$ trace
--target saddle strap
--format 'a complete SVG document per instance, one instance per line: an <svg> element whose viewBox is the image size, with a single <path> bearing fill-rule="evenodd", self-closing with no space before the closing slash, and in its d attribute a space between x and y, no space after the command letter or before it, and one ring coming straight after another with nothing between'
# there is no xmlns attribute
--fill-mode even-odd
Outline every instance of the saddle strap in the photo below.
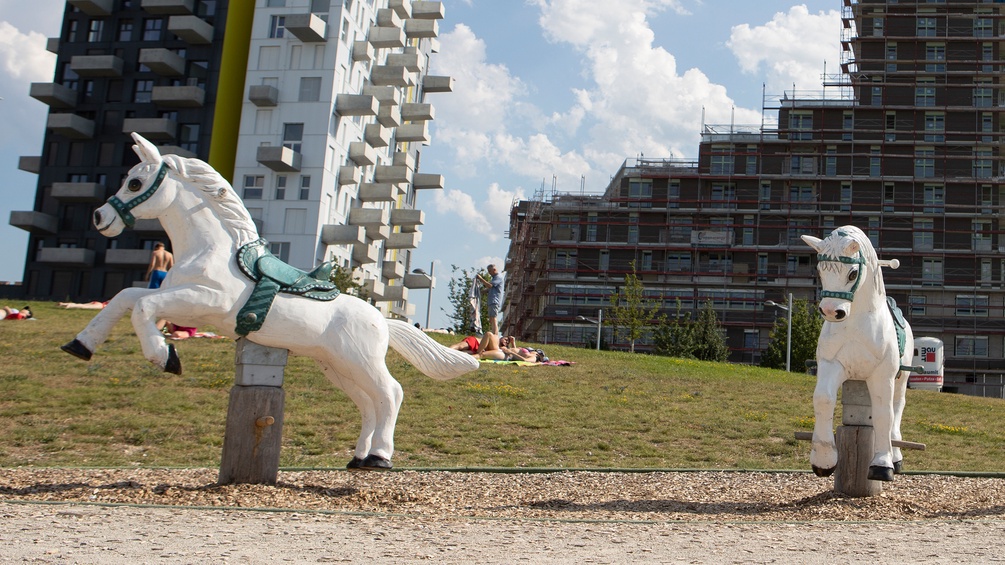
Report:
<svg viewBox="0 0 1005 565"><path fill-rule="evenodd" d="M250 332L259 330L262 326L276 296L280 289L279 283L266 277L258 281L250 297L238 313L235 331L240 335L245 336Z"/></svg>

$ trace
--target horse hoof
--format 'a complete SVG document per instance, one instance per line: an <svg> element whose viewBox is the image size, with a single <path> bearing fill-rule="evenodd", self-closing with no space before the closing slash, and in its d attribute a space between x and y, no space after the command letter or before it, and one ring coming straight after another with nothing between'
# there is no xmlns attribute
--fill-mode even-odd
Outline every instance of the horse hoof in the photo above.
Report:
<svg viewBox="0 0 1005 565"><path fill-rule="evenodd" d="M164 372L172 373L178 375L182 375L182 368L180 360L176 352L174 345L169 345L168 358L164 370Z"/></svg>
<svg viewBox="0 0 1005 565"><path fill-rule="evenodd" d="M92 356L92 352L83 344L79 340L75 339L73 341L61 346L61 350L62 350L74 356L86 361L90 360Z"/></svg>
<svg viewBox="0 0 1005 565"><path fill-rule="evenodd" d="M894 474L901 474L903 470L903 465L902 461L898 461L894 463L893 471L894 469Z"/></svg>
<svg viewBox="0 0 1005 565"><path fill-rule="evenodd" d="M837 467L828 468L824 468L818 467L814 465L812 469L816 476L821 477L828 477L832 475Z"/></svg>
<svg viewBox="0 0 1005 565"><path fill-rule="evenodd" d="M354 456L348 464L347 462L346 469L351 470L362 470L362 465L364 460L358 457Z"/></svg>
<svg viewBox="0 0 1005 565"><path fill-rule="evenodd" d="M389 470L393 467L389 459L376 455L370 454L360 463L360 468L366 470L371 470L384 471Z"/></svg>
<svg viewBox="0 0 1005 565"><path fill-rule="evenodd" d="M894 480L894 469L889 467L875 466L870 466L868 472L867 479L872 480L890 482Z"/></svg>

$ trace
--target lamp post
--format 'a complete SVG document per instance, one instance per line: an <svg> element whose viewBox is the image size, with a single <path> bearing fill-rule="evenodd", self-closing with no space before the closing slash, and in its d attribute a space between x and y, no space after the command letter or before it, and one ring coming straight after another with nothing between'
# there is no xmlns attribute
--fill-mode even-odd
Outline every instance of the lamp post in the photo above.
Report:
<svg viewBox="0 0 1005 565"><path fill-rule="evenodd" d="M787 312L787 333L786 356L786 370L788 373L791 369L791 347L792 339L791 335L792 329L792 293L788 293L787 307L786 305L779 304L771 300L766 300L765 305L778 308Z"/></svg>
<svg viewBox="0 0 1005 565"><path fill-rule="evenodd" d="M596 350L600 351L601 346L602 324L602 309L598 309L598 316L597 320L596 320L582 316L577 316L576 319L578 321L586 321L597 325L597 333Z"/></svg>
<svg viewBox="0 0 1005 565"><path fill-rule="evenodd" d="M430 285L427 300L427 307L425 323L425 329L429 329L430 318L431 300L432 291L434 287L434 281L433 277L434 269L434 262L431 262L430 269L428 274L430 278ZM415 268L412 272L416 274L427 274L420 268Z"/></svg>

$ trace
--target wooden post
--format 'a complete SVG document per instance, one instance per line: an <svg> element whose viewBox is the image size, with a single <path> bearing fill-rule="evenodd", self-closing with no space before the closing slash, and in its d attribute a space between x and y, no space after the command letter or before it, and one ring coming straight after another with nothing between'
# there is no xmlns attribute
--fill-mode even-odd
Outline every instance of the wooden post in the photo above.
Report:
<svg viewBox="0 0 1005 565"><path fill-rule="evenodd" d="M282 433L285 393L282 387L288 350L264 347L240 337L236 346L236 372L235 385L231 388L218 484L276 484L277 480Z"/></svg>
<svg viewBox="0 0 1005 565"><path fill-rule="evenodd" d="M836 429L836 441L838 453L838 463L835 473L835 491L853 497L864 497L878 495L882 490L882 482L867 479L869 466L874 453L874 429L872 425L871 404L868 388L865 382L849 380L842 384L842 425Z"/></svg>

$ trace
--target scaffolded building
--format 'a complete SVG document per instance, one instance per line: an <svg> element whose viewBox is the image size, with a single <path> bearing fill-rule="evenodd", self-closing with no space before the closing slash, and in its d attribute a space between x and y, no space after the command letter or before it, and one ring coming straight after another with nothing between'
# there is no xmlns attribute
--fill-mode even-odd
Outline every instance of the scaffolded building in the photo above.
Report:
<svg viewBox="0 0 1005 565"><path fill-rule="evenodd" d="M650 298L662 301L663 313L673 316L678 298L687 313L711 301L725 329L734 362L758 363L779 310L765 301L785 304L789 295L816 302L815 253L798 238L802 233L822 237L839 225L854 224L865 230L883 258L901 260L900 269L884 271L887 291L901 305L917 336L939 337L946 345L945 389L975 394L1003 396L1005 321L1005 246L1000 215L1005 168L1001 152L1005 98L1005 5L998 1L843 0L842 73L826 77L822 93L790 92L765 99L764 110L773 126L704 125L697 159L626 159L602 195L542 193L512 208L507 267L507 330L524 338L548 343L589 344L596 338L597 319L633 265ZM605 342L616 348L611 328L603 326Z"/></svg>

